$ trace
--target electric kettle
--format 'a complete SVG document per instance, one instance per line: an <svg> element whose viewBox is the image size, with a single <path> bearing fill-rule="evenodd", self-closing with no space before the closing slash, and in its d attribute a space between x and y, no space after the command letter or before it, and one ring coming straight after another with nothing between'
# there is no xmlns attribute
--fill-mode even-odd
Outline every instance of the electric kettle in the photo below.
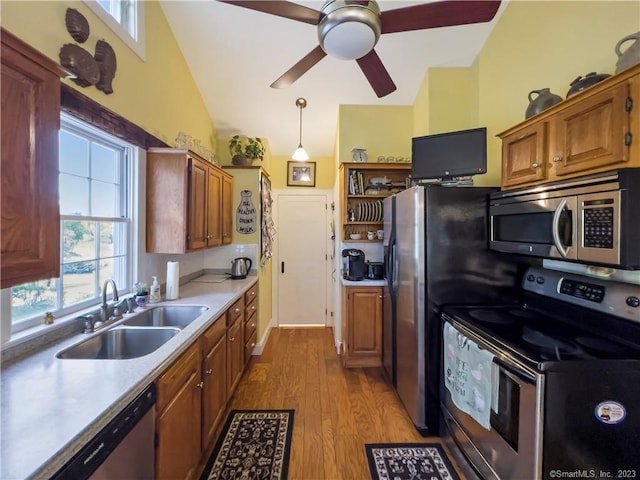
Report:
<svg viewBox="0 0 640 480"><path fill-rule="evenodd" d="M247 257L239 257L231 261L232 266L231 269L231 279L243 279L247 277L247 275L251 268L252 264L252 260Z"/></svg>

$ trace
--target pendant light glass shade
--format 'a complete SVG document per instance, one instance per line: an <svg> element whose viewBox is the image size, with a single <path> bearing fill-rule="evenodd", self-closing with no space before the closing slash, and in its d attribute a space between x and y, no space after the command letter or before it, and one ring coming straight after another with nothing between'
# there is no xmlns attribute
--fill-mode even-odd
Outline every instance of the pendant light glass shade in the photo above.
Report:
<svg viewBox="0 0 640 480"><path fill-rule="evenodd" d="M296 105L300 110L299 133L299 146L292 155L292 159L298 161L304 161L309 160L309 156L304 149L302 145L302 109L306 107L307 103L306 99L302 98L298 98L296 101Z"/></svg>

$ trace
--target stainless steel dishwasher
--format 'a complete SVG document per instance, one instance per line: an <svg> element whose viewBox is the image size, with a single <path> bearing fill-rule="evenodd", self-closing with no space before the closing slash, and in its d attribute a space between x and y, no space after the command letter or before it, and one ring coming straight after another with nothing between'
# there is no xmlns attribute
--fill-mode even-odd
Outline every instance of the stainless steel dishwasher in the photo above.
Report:
<svg viewBox="0 0 640 480"><path fill-rule="evenodd" d="M154 478L154 452L155 422L153 406L156 400L156 389L155 384L151 384L86 445L63 467L57 473L52 479L85 480L83 479L102 480L126 479L131 480L150 480Z"/></svg>

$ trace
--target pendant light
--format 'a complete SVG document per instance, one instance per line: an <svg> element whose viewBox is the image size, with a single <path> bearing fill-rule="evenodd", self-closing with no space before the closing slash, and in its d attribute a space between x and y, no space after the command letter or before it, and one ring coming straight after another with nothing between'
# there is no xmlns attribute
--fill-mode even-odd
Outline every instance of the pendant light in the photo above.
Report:
<svg viewBox="0 0 640 480"><path fill-rule="evenodd" d="M302 109L306 107L307 103L306 99L302 98L298 98L296 101L296 105L300 110L299 133L299 143L298 147L293 154L292 158L297 161L304 161L309 160L309 156L304 149L302 145Z"/></svg>

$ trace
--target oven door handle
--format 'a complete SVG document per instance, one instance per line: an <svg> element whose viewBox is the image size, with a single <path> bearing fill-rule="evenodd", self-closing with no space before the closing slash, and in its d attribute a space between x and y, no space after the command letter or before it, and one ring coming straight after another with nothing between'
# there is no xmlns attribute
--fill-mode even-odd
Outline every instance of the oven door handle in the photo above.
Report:
<svg viewBox="0 0 640 480"><path fill-rule="evenodd" d="M510 365L497 357L493 357L493 362L500 368L506 371L512 377L518 377L513 379L516 381L519 379L526 382L530 384L536 384L536 378L532 375L525 371L516 368Z"/></svg>
<svg viewBox="0 0 640 480"><path fill-rule="evenodd" d="M563 211L567 206L567 199L562 199L560 203L556 209L553 216L552 233L553 241L556 248L560 254L563 258L567 258L569 247L565 248L560 238L560 234L559 230L560 226L560 219Z"/></svg>

